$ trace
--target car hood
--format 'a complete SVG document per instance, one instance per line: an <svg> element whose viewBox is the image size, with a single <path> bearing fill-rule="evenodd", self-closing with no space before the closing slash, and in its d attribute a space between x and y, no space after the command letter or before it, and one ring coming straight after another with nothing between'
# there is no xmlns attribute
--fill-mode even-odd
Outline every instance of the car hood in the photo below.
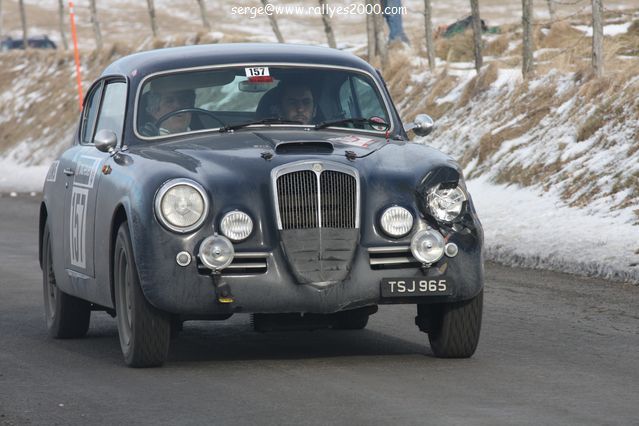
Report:
<svg viewBox="0 0 639 426"><path fill-rule="evenodd" d="M140 144L131 147L128 154L144 175L138 178L155 181L156 186L170 178L181 177L194 179L209 188L213 192L227 193L230 188L252 192L268 191L271 171L278 166L299 161L322 161L340 163L355 168L368 189L411 193L433 173L441 175L437 170L444 170L446 176L437 179L456 180L461 173L458 165L453 159L426 145L401 141L395 141L364 134L329 131L295 131L283 130L238 131L233 133L197 135L159 142Z"/></svg>
<svg viewBox="0 0 639 426"><path fill-rule="evenodd" d="M229 133L197 135L159 142L139 144L131 148L131 152L151 161L170 163L191 171L214 166L219 169L234 169L245 166L271 169L276 165L300 160L325 158L326 160L349 163L358 169L363 163L378 162L403 168L414 162L416 155L427 163L454 163L450 158L425 145L391 140L374 135L328 131L294 131L289 130L270 130L240 131Z"/></svg>

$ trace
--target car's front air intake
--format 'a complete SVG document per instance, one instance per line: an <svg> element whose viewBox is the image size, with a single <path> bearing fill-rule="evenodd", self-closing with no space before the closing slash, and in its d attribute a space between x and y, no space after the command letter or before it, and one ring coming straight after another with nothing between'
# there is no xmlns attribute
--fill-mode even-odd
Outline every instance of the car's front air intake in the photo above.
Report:
<svg viewBox="0 0 639 426"><path fill-rule="evenodd" d="M334 170L326 170L322 164L316 167L320 171L310 170L296 170L281 174L276 180L277 196L277 205L279 216L279 229L339 228L357 228L358 200L357 178L355 174Z"/></svg>
<svg viewBox="0 0 639 426"><path fill-rule="evenodd" d="M348 275L359 237L359 174L354 168L342 164L323 161L301 161L274 169L272 173L278 227L281 231L282 245L298 282L308 284L327 285L341 281Z"/></svg>

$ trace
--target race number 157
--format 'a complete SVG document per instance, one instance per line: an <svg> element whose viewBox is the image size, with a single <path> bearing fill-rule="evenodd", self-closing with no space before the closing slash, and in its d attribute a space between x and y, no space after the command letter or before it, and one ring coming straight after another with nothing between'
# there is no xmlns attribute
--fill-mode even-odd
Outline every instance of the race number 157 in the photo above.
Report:
<svg viewBox="0 0 639 426"><path fill-rule="evenodd" d="M248 67L244 69L247 77L265 76L269 76L269 69L266 67Z"/></svg>

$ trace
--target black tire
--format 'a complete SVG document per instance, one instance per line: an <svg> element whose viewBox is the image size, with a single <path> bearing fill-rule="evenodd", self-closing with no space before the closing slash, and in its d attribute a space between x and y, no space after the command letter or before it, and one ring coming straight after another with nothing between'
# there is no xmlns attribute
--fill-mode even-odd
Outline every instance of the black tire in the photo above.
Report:
<svg viewBox="0 0 639 426"><path fill-rule="evenodd" d="M43 286L44 306L47 330L50 336L54 338L76 338L83 337L87 332L90 324L91 304L86 301L67 294L61 291L57 286L55 274L53 268L51 238L48 223L44 227L42 246L43 247L42 258Z"/></svg>
<svg viewBox="0 0 639 426"><path fill-rule="evenodd" d="M117 234L114 252L113 269L116 315L120 344L126 365L133 367L152 367L161 366L167 359L170 340L170 316L152 306L146 299L142 292L137 269L133 253L130 235L126 221L120 227Z"/></svg>
<svg viewBox="0 0 639 426"><path fill-rule="evenodd" d="M360 330L364 329L367 325L369 320L369 316L367 313L355 312L343 312L338 315L335 324L333 328L339 330Z"/></svg>
<svg viewBox="0 0 639 426"><path fill-rule="evenodd" d="M445 304L438 312L438 318L433 318L433 329L428 334L431 348L435 356L441 358L469 358L474 354L479 340L483 307L483 289L478 295L467 301Z"/></svg>

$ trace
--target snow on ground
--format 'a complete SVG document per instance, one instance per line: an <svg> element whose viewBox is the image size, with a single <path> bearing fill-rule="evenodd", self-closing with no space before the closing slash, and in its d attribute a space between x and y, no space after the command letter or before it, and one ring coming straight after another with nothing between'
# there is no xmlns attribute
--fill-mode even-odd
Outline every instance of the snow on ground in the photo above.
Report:
<svg viewBox="0 0 639 426"><path fill-rule="evenodd" d="M607 25L603 26L603 32L604 36L613 36L621 34L627 33L629 28L632 23L631 21L625 23L619 24L615 24ZM592 37L593 33L593 29L592 26L576 25L573 27L584 32L586 36Z"/></svg>
<svg viewBox="0 0 639 426"><path fill-rule="evenodd" d="M589 215L587 210L567 207L557 194L550 193L540 196L538 192L528 188L492 184L485 177L466 182L484 229L487 258L508 265L557 270L584 275L602 276L606 278L639 283L639 256L634 252L639 241L639 227L630 225L631 217L605 218Z"/></svg>
<svg viewBox="0 0 639 426"><path fill-rule="evenodd" d="M7 158L0 158L0 170L2 170L2 174L0 177L0 194L9 194L13 192L21 193L38 192L42 191L46 175L50 165L49 163L35 166L25 166Z"/></svg>

